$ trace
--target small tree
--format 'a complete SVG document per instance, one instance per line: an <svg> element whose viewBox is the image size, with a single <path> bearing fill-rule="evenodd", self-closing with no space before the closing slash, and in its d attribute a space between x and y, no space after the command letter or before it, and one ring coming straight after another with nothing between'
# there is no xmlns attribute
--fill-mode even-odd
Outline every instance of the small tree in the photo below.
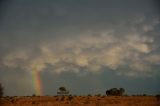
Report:
<svg viewBox="0 0 160 106"><path fill-rule="evenodd" d="M118 88L113 88L106 91L107 96L108 95L115 96L122 96L124 94L125 90L122 88L116 89Z"/></svg>
<svg viewBox="0 0 160 106"><path fill-rule="evenodd" d="M125 89L124 88L120 88L119 91L119 95L124 95Z"/></svg>
<svg viewBox="0 0 160 106"><path fill-rule="evenodd" d="M0 99L3 95L3 88L1 84L0 85Z"/></svg>
<svg viewBox="0 0 160 106"><path fill-rule="evenodd" d="M59 87L58 91L59 90L57 93L59 95L68 95L69 93L69 91L64 87Z"/></svg>

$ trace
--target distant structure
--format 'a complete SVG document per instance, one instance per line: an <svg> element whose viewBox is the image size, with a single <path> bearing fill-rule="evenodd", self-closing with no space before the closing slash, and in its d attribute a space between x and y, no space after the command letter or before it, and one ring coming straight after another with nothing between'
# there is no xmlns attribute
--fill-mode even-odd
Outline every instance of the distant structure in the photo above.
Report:
<svg viewBox="0 0 160 106"><path fill-rule="evenodd" d="M68 95L69 93L69 91L64 87L59 87L57 94L60 95Z"/></svg>
<svg viewBox="0 0 160 106"><path fill-rule="evenodd" d="M111 96L120 96L124 95L125 89L123 88L118 88L120 89L114 88L112 88L106 91L106 95Z"/></svg>

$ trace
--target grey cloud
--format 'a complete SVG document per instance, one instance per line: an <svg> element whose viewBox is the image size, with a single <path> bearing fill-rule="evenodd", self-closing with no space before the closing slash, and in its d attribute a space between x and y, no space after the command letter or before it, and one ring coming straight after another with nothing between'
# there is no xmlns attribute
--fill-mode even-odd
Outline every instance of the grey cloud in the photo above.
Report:
<svg viewBox="0 0 160 106"><path fill-rule="evenodd" d="M103 67L107 67L114 70L119 73L118 70L121 67L127 67L130 69L138 70L133 73L138 73L138 71L145 72L152 69L150 64L146 58L152 56L152 52L157 52L158 47L159 43L156 40L160 38L157 35L157 29L159 26L159 18L156 12L154 12L154 16L151 15L153 10L153 8L149 11L150 17L146 17L147 8L153 6L148 4L149 1L144 5L142 11L140 8L144 2L139 2L136 9L141 11L135 11L133 6L130 10L125 9L132 4L136 4L136 2L129 3L124 0L124 3L107 1L100 1L97 5L96 1L69 1L61 2L55 1L49 2L45 2L42 0L40 0L38 4L37 1L20 1L19 0L10 3L4 12L4 19L2 19L3 23L1 26L2 28L0 33L1 37L0 41L1 41L0 49L2 50L0 58L1 60L0 65L1 67L20 68L24 70L34 71L32 70L42 71L46 69L48 64L53 65L54 67L53 72L60 72L72 70L78 70L75 72L79 72L83 69L92 72L101 72ZM122 73L126 73L129 71L122 71ZM153 56L152 59L150 58L153 62ZM84 4L82 8L82 4ZM142 14L140 13L145 12Z"/></svg>
<svg viewBox="0 0 160 106"><path fill-rule="evenodd" d="M79 73L84 70L89 72L98 73L105 67L107 67L115 71L118 75L137 76L141 71L143 76L143 73L151 73L152 67L145 58L149 56L152 56L151 52L154 51L154 36L147 36L142 33L147 31L142 29L141 32L134 30L132 31L134 32L126 33L118 39L116 35L116 30L110 30L112 31L96 32L98 33L90 32L86 33L70 38L60 39L57 41L48 40L40 43L34 47L39 48L36 50L30 48L26 49L20 49L7 54L3 58L3 62L0 66L5 66L13 68L19 67L25 70L32 71L43 71L47 68L47 64L49 64L53 67L51 71L56 72L54 73L59 73L67 71L73 71ZM125 72L118 69L122 67L129 67Z"/></svg>
<svg viewBox="0 0 160 106"><path fill-rule="evenodd" d="M101 89L102 94L107 88L121 86L121 85L131 92L137 93L139 89L144 88L144 91L152 92L152 94L159 91L159 84L158 80L160 76L159 68L160 56L159 42L160 24L159 10L155 6L154 0L123 0L121 1L113 0L48 0L2 0L0 7L0 79L6 88L6 95L25 95L23 94L29 95L34 93L31 76L33 71L41 71L41 76L44 86L44 91L50 94L57 90L58 87L64 85L72 87L73 91L78 92L82 94L90 92L94 88ZM13 91L12 87L19 90L17 91ZM94 83L90 86L94 79Z"/></svg>

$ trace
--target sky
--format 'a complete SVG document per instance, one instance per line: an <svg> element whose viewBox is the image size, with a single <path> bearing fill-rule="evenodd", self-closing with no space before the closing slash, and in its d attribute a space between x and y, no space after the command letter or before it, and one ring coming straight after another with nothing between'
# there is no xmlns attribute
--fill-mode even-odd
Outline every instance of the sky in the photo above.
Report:
<svg viewBox="0 0 160 106"><path fill-rule="evenodd" d="M124 88L127 94L143 94L154 95L160 93L160 32L160 17L159 4L158 0L1 0L0 3L0 82L4 88L4 94L11 96L26 96L38 93L42 95L56 95L58 88L62 86L69 90L71 94L81 95L96 94L100 93L104 95L106 90L112 88Z"/></svg>

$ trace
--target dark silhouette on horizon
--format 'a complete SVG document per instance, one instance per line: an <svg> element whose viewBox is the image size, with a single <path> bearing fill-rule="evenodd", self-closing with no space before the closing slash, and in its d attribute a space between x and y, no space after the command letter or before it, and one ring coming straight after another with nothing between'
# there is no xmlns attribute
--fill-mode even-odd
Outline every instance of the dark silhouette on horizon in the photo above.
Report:
<svg viewBox="0 0 160 106"><path fill-rule="evenodd" d="M106 95L111 96L123 96L125 91L125 89L123 88L118 88L120 89L116 88L112 88L106 91Z"/></svg>

